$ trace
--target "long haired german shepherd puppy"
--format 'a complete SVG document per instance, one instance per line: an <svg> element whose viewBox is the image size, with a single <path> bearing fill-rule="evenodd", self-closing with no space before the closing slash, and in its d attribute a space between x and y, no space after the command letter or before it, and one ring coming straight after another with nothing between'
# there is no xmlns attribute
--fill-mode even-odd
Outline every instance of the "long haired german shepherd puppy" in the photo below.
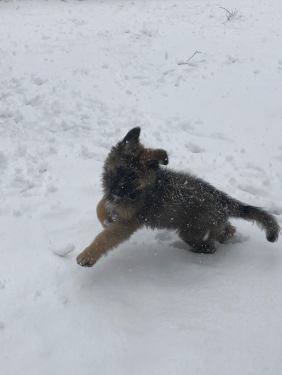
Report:
<svg viewBox="0 0 282 375"><path fill-rule="evenodd" d="M176 230L181 238L190 246L192 251L209 254L215 252L215 242L225 242L235 234L235 228L228 220L233 217L256 222L266 233L267 240L273 242L278 239L280 228L275 218L265 211L259 208L245 204L227 195L206 182L189 174L172 171L161 166L168 164L168 157L166 151L159 149L147 149L139 142L140 128L136 127L129 131L125 138L112 148L105 162L102 179L104 196L97 206L97 216L105 228L94 240L77 258L78 265L92 267L100 257L126 240L139 228L144 227Z"/></svg>

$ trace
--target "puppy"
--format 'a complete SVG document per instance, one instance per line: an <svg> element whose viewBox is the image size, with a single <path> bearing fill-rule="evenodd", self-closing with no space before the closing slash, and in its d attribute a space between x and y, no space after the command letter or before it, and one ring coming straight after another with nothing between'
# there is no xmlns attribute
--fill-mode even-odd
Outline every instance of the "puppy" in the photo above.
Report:
<svg viewBox="0 0 282 375"><path fill-rule="evenodd" d="M216 252L215 241L223 243L233 236L236 228L230 224L229 218L240 218L255 222L265 231L267 240L273 242L278 239L280 228L275 218L264 210L241 202L229 196L203 180L186 173L177 172L161 167L169 163L166 151L159 149L147 149L139 142L140 128L136 127L128 132L124 139L112 148L105 162L102 179L104 195L97 207L97 216L105 228L77 258L78 265L92 267L100 257L126 240L141 227L176 230L180 238L190 246L192 251L209 254Z"/></svg>

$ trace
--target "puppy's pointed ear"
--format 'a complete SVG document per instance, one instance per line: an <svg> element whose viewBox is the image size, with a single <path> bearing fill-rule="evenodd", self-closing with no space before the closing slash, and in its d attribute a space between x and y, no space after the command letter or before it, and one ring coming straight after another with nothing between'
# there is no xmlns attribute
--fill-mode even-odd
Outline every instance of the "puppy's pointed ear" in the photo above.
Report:
<svg viewBox="0 0 282 375"><path fill-rule="evenodd" d="M139 138L141 130L140 127L136 127L132 129L127 133L127 134L122 141L122 143L137 142L139 141Z"/></svg>

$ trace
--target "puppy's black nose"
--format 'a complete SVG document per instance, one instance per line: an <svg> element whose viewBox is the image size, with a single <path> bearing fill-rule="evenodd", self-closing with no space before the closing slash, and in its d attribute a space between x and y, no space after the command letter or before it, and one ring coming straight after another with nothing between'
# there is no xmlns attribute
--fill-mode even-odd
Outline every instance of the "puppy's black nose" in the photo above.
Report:
<svg viewBox="0 0 282 375"><path fill-rule="evenodd" d="M168 165L168 157L167 157L163 159L163 165Z"/></svg>

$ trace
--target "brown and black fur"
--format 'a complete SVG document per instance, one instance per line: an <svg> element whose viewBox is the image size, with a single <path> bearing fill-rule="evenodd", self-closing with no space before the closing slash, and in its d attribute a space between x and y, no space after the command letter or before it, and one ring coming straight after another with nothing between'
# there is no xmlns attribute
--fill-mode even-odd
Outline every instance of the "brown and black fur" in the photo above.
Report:
<svg viewBox="0 0 282 375"><path fill-rule="evenodd" d="M77 258L77 262L83 266L93 266L100 257L127 239L141 227L176 230L181 238L188 244L194 252L215 253L215 241L224 242L233 236L235 229L229 222L229 218L239 218L256 222L266 233L267 240L273 242L278 239L280 228L274 217L262 209L242 203L222 192L203 180L186 173L176 172L160 166L168 163L167 153L163 150L146 149L139 141L140 128L134 128L110 152L105 162L102 180L103 184L104 196L97 206L97 216L105 228Z"/></svg>

